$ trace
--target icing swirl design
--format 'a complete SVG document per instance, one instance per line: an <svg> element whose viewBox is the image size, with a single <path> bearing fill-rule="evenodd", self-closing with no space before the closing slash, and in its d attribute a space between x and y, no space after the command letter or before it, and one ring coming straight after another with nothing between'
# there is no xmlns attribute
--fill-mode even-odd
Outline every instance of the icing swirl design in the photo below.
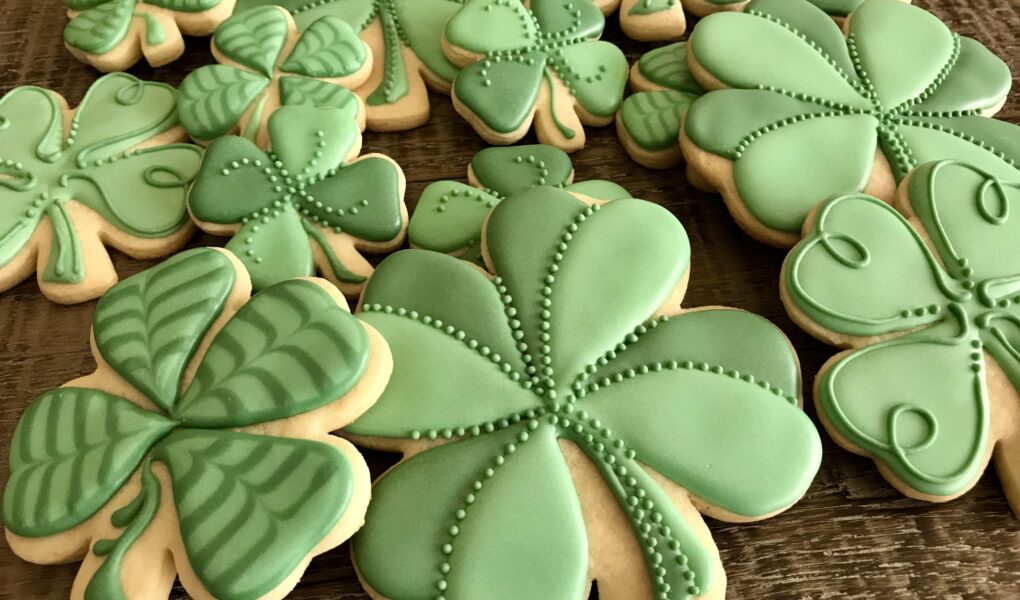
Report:
<svg viewBox="0 0 1020 600"><path fill-rule="evenodd" d="M491 277L466 262L434 252L408 249L388 257L368 281L359 315L384 335L394 355L394 373L380 402L345 431L366 443L413 453L377 482L365 529L354 541L353 553L366 586L385 598L582 598L591 579L611 576L588 571L588 539L580 496L561 445L574 445L599 470L644 553L648 578L656 597L683 598L700 595L719 584L718 559L681 512L667 487L744 518L761 518L793 504L806 489L819 465L820 445L815 428L797 406L799 371L789 343L776 327L749 313L720 309L676 313L675 295L689 264L689 247L683 227L659 206L631 198L590 206L562 190L536 186L499 203L488 216L482 248Z"/></svg>
<svg viewBox="0 0 1020 600"><path fill-rule="evenodd" d="M597 179L573 184L574 169L569 155L556 147L544 145L485 148L476 155L469 166L470 185L454 181L440 181L430 184L423 192L409 223L408 238L413 247L453 254L463 259L482 264L481 237L484 219L495 204L514 194L536 186L555 186L576 194L602 201L631 197L629 192L611 181Z"/></svg>
<svg viewBox="0 0 1020 600"><path fill-rule="evenodd" d="M386 251L402 244L407 221L404 203L405 179L398 165L386 156L373 153L351 161L359 153L361 137L355 121L338 109L288 105L274 112L267 125L270 149L263 151L247 138L232 136L220 138L210 145L188 199L189 210L202 228L214 234L234 236L225 246L237 255L249 270L255 290L292 278L312 275L316 268L347 293L358 293L372 268L357 250Z"/></svg>
<svg viewBox="0 0 1020 600"><path fill-rule="evenodd" d="M792 315L811 330L823 329L822 339L863 347L838 357L819 374L818 403L830 428L852 448L870 454L910 489L924 497L949 498L965 492L975 481L989 460L990 420L987 360L992 359L1014 388L1020 386L1020 271L1016 258L1020 247L1015 209L1020 201L1020 178L1005 180L974 166L956 161L940 161L919 166L904 184L900 208L909 220L881 201L863 195L845 195L823 203L807 236L791 253L785 266L784 298Z"/></svg>
<svg viewBox="0 0 1020 600"><path fill-rule="evenodd" d="M283 597L310 556L322 552L324 538L346 531L348 520L359 520L366 502L355 497L355 487L369 485L367 467L351 445L327 434L363 411L365 402L347 395L368 374L370 360L379 359L381 341L348 312L342 298L324 282L292 280L270 287L249 300L250 287L237 261L224 252L204 248L184 252L115 286L97 304L93 330L99 372L39 396L26 410L15 431L10 454L11 475L3 497L3 515L12 549L26 556L41 556L33 549L55 537L80 540L62 560L73 560L81 546L92 552L78 576L84 599L112 600L147 594L125 583L127 564L148 569L144 585L152 594L169 592L176 573L164 567L171 552L188 590L196 596L226 598ZM137 542L149 530L172 533L162 540ZM346 410L320 410L343 402ZM372 393L362 385L356 395Z"/></svg>
<svg viewBox="0 0 1020 600"><path fill-rule="evenodd" d="M847 191L866 191L889 201L895 182L920 163L944 159L965 160L1002 178L1020 175L1020 127L986 117L1000 107L1012 82L1007 66L977 41L954 34L931 13L896 0L866 0L848 19L846 37L829 17L805 0L753 0L742 13L712 15L697 25L688 43L695 74L704 86L714 89L690 105L684 125L684 153L695 169L723 194L750 233L769 243L784 246L795 244L807 212L821 199Z"/></svg>
<svg viewBox="0 0 1020 600"><path fill-rule="evenodd" d="M21 281L3 279L4 268L15 264L16 258L41 244L35 230L48 224L52 241L48 254L40 259L42 291L51 296L56 285L77 289L87 276L83 245L102 247L95 228L85 224L86 214L76 211L75 205L87 207L122 238L126 236L162 244L163 239L189 231L184 201L187 187L197 171L202 153L199 147L186 144L150 145L151 139L166 139L177 125L174 89L166 85L140 81L131 75L118 73L101 77L89 89L64 132L64 100L49 90L31 86L17 87L0 100L0 282L4 289ZM61 301L85 301L95 294L72 290L60 294Z"/></svg>
<svg viewBox="0 0 1020 600"><path fill-rule="evenodd" d="M483 137L494 138L487 131L495 132L495 142L505 145L523 137L537 113L548 117L557 132L550 136L543 127L538 129L539 140L572 152L584 146L584 135L579 119L598 125L609 121L621 102L626 81L627 63L623 53L613 44L597 40L605 25L603 15L587 0L531 0L527 7L519 0L469 0L447 23L445 34L448 55L464 68L453 83L455 106L472 122L480 120L484 128L475 127ZM562 100L569 100L571 105L563 107Z"/></svg>
<svg viewBox="0 0 1020 600"><path fill-rule="evenodd" d="M336 17L325 16L310 24L300 35L292 17L281 7L265 6L234 15L222 23L213 35L212 47L219 64L200 67L188 75L182 83L179 110L182 125L196 141L209 141L229 133L238 133L264 147L269 142L264 124L279 105L305 105L340 109L364 124L362 103L350 89L360 86L369 75L371 53L347 22Z"/></svg>

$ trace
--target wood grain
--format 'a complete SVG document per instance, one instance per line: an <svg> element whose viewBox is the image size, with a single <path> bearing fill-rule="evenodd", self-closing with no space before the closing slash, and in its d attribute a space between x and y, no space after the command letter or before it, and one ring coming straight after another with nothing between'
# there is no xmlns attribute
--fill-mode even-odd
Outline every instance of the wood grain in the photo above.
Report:
<svg viewBox="0 0 1020 600"><path fill-rule="evenodd" d="M761 523L737 525L709 522L727 570L730 598L1020 598L1020 521L1011 514L991 469L967 496L946 504L932 505L903 498L882 480L870 461L846 453L825 438L823 467L806 497L786 513ZM658 172L645 169L628 160L610 127L590 130L588 147L574 156L578 180L597 177L615 180L639 197L663 204L682 220L690 235L694 253L691 283L685 306L728 305L750 310L772 319L786 331L799 351L807 383L833 350L809 338L788 320L777 297L777 280L783 253L753 242L734 225L717 196L694 190L678 170ZM94 303L62 308L42 298L33 279L0 295L0 481L7 482L7 454L17 418L35 396L94 369L87 342ZM62 46L63 11L59 0L3 0L3 17L0 21L0 95L17 85L32 84L55 89L75 106L98 73L74 60ZM464 179L467 162L484 144L456 114L445 97L433 96L434 117L426 126L407 133L365 135L366 151L386 152L402 166L408 177L408 200L411 207L426 184L440 178ZM1007 60L1013 72L1020 74L1020 0L918 0L960 33L975 37ZM66 598L77 566L36 566L21 561L0 543L0 598ZM367 599L353 574L346 545L315 560L292 597L300 599ZM159 72L143 66L131 70L140 77L176 84L194 67L211 62L206 39L189 39L186 57ZM611 17L605 38L620 43L632 61L650 47L625 40ZM153 264L115 255L115 265L124 277ZM999 116L1020 123L1020 95L1014 94ZM369 452L369 461L377 475L394 460L391 456ZM225 240L201 235L191 245L221 245ZM178 587L173 597L186 597Z"/></svg>

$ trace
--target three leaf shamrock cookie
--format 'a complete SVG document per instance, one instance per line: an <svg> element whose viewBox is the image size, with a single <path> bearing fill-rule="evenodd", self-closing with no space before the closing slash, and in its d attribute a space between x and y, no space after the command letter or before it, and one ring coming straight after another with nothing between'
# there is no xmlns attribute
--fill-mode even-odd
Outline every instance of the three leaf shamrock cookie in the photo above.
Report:
<svg viewBox="0 0 1020 600"><path fill-rule="evenodd" d="M93 350L98 371L38 397L22 415L11 443L10 474L2 501L8 544L23 559L43 563L83 560L71 596L89 599L157 598L168 596L177 575L190 596L198 598L282 598L295 586L311 558L340 544L362 525L370 490L369 470L353 445L328 433L347 424L371 406L384 387L392 365L386 343L374 329L351 315L341 294L324 280L284 281L250 298L251 287L240 263L227 252L195 248L120 283L98 302L93 323Z"/></svg>
<svg viewBox="0 0 1020 600"><path fill-rule="evenodd" d="M356 91L366 104L368 129L375 131L407 130L422 125L428 120L430 109L427 88L443 93L449 93L451 84L459 70L444 54L441 41L444 27L448 19L461 8L462 0L238 0L236 12L268 4L276 4L287 8L293 15L298 26L303 29L315 20L327 15L341 18L350 24L371 49L374 59L371 75Z"/></svg>
<svg viewBox="0 0 1020 600"><path fill-rule="evenodd" d="M685 31L686 21L681 0L591 0L606 16L618 10L620 26L625 35L638 41L661 41L679 38Z"/></svg>
<svg viewBox="0 0 1020 600"><path fill-rule="evenodd" d="M186 138L176 116L176 91L170 86L142 81L128 74L116 73L100 77L89 89L78 108L72 111L62 97L52 91L32 86L16 87L0 99L0 291L7 290L37 271L41 293L57 303L78 303L98 297L119 279L104 244L137 258L153 258L171 253L182 247L195 230L184 207L187 188L198 170L203 151L195 145L167 143Z"/></svg>
<svg viewBox="0 0 1020 600"><path fill-rule="evenodd" d="M554 187L534 187L499 203L486 220L482 252L488 272L455 257L422 250L403 250L383 260L364 291L358 315L382 334L393 352L394 374L377 405L344 431L360 444L403 452L405 459L376 482L365 528L353 541L353 557L366 588L376 598L552 598L563 600L587 598L592 578L605 598L723 597L725 585L718 554L698 511L726 520L743 521L764 518L791 506L805 492L820 464L820 439L810 420L799 408L799 367L790 343L776 327L756 315L729 309L679 310L691 257L683 227L663 207L628 198L594 206Z"/></svg>
<svg viewBox="0 0 1020 600"><path fill-rule="evenodd" d="M182 35L207 36L224 20L229 17L235 5L235 0L65 0L70 20L64 30L64 43L74 57L104 72L126 70L143 57L153 67L163 66L178 59L184 53L184 43Z"/></svg>
<svg viewBox="0 0 1020 600"><path fill-rule="evenodd" d="M1014 211L1020 201L1020 176L1006 180L973 165L943 160L918 167L901 185L895 209L876 199L856 194L840 196L821 205L805 227L805 239L792 251L784 266L782 297L793 319L814 336L834 345L853 348L828 361L817 378L815 396L820 418L839 445L874 459L884 477L906 495L931 501L943 501L962 495L973 486L993 457L1012 510L1020 515L1020 353L1020 219Z"/></svg>
<svg viewBox="0 0 1020 600"><path fill-rule="evenodd" d="M372 58L370 50L345 21L328 15L314 21L300 35L291 15L281 7L265 6L232 16L218 27L212 38L212 51L219 64L200 67L186 77L182 84L179 110L181 122L192 138L201 143L207 143L223 135L237 133L265 148L269 140L265 125L275 110L284 105L305 105L337 108L355 118L363 131L365 120L363 102L350 90L363 84L371 72Z"/></svg>
<svg viewBox="0 0 1020 600"><path fill-rule="evenodd" d="M688 44L688 61L697 80L710 91L692 104L686 115L680 144L692 170L721 193L738 223L753 237L776 246L795 244L808 211L818 202L834 194L857 190L890 202L897 183L917 164L940 159L963 159L998 176L1009 178L1020 175L1020 127L989 118L1003 103L1012 80L1007 66L977 41L954 34L932 14L897 0L865 0L846 22L846 36L831 18L806 0L753 0L743 13L712 14L697 25Z"/></svg>
<svg viewBox="0 0 1020 600"><path fill-rule="evenodd" d="M244 137L226 136L210 144L188 199L188 209L200 228L212 234L233 236L226 246L244 262L256 291L290 278L314 275L316 269L347 294L358 294L372 268L360 252L390 252L402 243L407 227L407 210L403 201L406 184L401 168L387 156L372 154L357 158L361 147L361 136L355 121L339 109L304 106L286 106L273 113L268 122L269 149L263 150Z"/></svg>
<svg viewBox="0 0 1020 600"><path fill-rule="evenodd" d="M469 185L454 181L438 181L431 184L424 190L411 217L408 229L408 240L413 247L447 253L482 265L481 238L484 221L491 209L501 201L515 194L535 186L552 186L562 188L575 195L595 200L605 201L632 197L628 191L611 181L595 180L573 183L574 169L569 155L555 147L544 145L528 145L508 147L490 147L479 152L472 160L468 168Z"/></svg>
<svg viewBox="0 0 1020 600"><path fill-rule="evenodd" d="M445 28L444 47L452 61L464 67L453 83L453 105L487 142L497 145L509 145L519 140L534 126L539 141L572 152L585 146L584 125L603 126L610 123L621 102L626 82L628 65L622 51L611 43L597 40L604 28L604 17L589 0L531 0L526 4L520 0L467 0L463 8L450 19Z"/></svg>

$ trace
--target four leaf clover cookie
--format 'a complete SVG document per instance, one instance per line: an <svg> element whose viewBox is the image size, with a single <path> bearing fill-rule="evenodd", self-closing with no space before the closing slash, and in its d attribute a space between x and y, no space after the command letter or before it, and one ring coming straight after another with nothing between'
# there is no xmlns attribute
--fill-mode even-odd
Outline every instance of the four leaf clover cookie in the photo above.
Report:
<svg viewBox="0 0 1020 600"><path fill-rule="evenodd" d="M695 27L688 45L688 61L699 82L710 91L692 104L686 115L680 144L691 168L721 193L738 223L752 236L771 245L788 246L797 242L807 212L818 202L835 194L859 190L889 202L899 181L917 164L940 159L963 159L1000 177L1014 178L1020 175L1020 127L988 118L1003 104L1012 80L1007 66L977 41L951 33L933 14L897 0L865 0L846 22L846 37L832 19L806 0L753 0L743 13L709 15Z"/></svg>
<svg viewBox="0 0 1020 600"><path fill-rule="evenodd" d="M586 599L592 578L606 598L723 597L725 585L718 554L698 511L733 522L761 519L789 507L804 494L820 464L820 439L809 418L799 409L799 365L789 342L777 327L750 313L724 308L680 311L690 257L688 239L679 222L659 205L629 198L593 206L558 188L536 187L498 203L486 220L482 251L488 271L437 251L405 250L386 258L371 278L362 297L359 316L382 334L393 352L394 374L378 403L345 431L360 444L403 452L405 459L376 482L365 526L351 548L360 576L372 596L394 600L412 597Z"/></svg>
<svg viewBox="0 0 1020 600"><path fill-rule="evenodd" d="M407 211L403 201L406 183L400 167L387 156L372 154L357 158L362 140L355 121L339 109L289 105L274 112L268 123L269 148L263 151L247 138L232 136L222 137L209 146L198 175L188 197L188 208L201 229L216 235L233 235L226 247L243 261L257 290L294 277L310 276L317 270L347 294L358 294L372 268L360 252L388 252L401 245L406 231Z"/></svg>
<svg viewBox="0 0 1020 600"><path fill-rule="evenodd" d="M0 291L11 288L37 271L41 292L56 303L78 303L98 297L118 280L104 243L136 258L152 258L169 254L182 247L195 230L184 207L187 188L198 170L203 151L195 145L167 143L186 138L176 119L176 90L163 84L145 82L125 73L102 76L91 86L76 111L69 109L65 100L55 92L32 86L16 87L0 99Z"/></svg>
<svg viewBox="0 0 1020 600"><path fill-rule="evenodd" d="M494 145L510 145L521 139L534 124L539 142L556 146L568 152L579 150L585 143L583 124L601 126L609 124L620 104L626 83L628 65L622 51L611 43L597 40L604 28L604 17L589 0L531 0L526 5L520 0L467 0L463 8L446 24L444 46L449 57L464 68L454 81L452 94L455 107L485 140Z"/></svg>
<svg viewBox="0 0 1020 600"><path fill-rule="evenodd" d="M633 160L647 167L661 169L669 168L680 162L682 155L678 142L680 129L683 117L691 103L705 92L687 67L686 42L680 42L655 49L643 55L630 71L630 84L635 93L625 99L617 116L617 131L622 145Z"/></svg>
<svg viewBox="0 0 1020 600"><path fill-rule="evenodd" d="M816 381L816 402L820 419L839 444L876 461L883 476L908 496L933 501L949 500L970 490L993 457L1012 509L1020 515L1020 431L1016 428L1020 383L1020 218L1014 209L1020 204L1020 176L1005 180L977 167L955 161L941 161L920 166L901 184L895 209L876 199L857 194L843 195L822 204L805 228L805 239L792 251L784 266L782 295L791 317L809 332L830 344L852 348L826 363Z"/></svg>
<svg viewBox="0 0 1020 600"><path fill-rule="evenodd" d="M371 49L374 58L372 72L367 81L355 91L366 103L368 129L375 131L390 131L410 129L426 123L430 112L427 88L443 93L449 93L450 87L459 70L443 53L441 40L445 23L461 6L463 0L238 0L236 12L268 4L277 4L288 9L301 29L323 16L329 15L342 18L350 24Z"/></svg>
<svg viewBox="0 0 1020 600"><path fill-rule="evenodd" d="M371 72L372 58L370 50L345 21L337 17L327 16L313 21L300 35L291 15L281 7L266 6L236 14L223 22L212 36L212 53L220 64L199 67L182 81L179 112L182 124L194 140L205 143L226 134L237 133L265 148L269 140L265 125L271 114L282 105L306 105L337 108L356 118L360 129L364 129L365 116L362 101L350 90L363 84Z"/></svg>
<svg viewBox="0 0 1020 600"><path fill-rule="evenodd" d="M65 0L70 20L64 30L64 43L74 57L105 72L127 69L143 57L153 67L163 66L178 59L185 52L182 34L193 36L208 36L225 19L229 17L235 5L235 0Z"/></svg>
<svg viewBox="0 0 1020 600"><path fill-rule="evenodd" d="M413 247L447 253L482 265L481 238L484 221L492 207L508 197L525 190L539 185L560 187L577 196L595 200L606 201L632 197L628 191L611 181L595 180L573 183L574 169L569 155L555 147L544 145L529 145L508 147L490 147L479 152L472 160L468 169L469 185L449 180L433 182L423 192L411 217L408 229L408 240Z"/></svg>
<svg viewBox="0 0 1020 600"><path fill-rule="evenodd" d="M38 397L22 415L10 447L10 475L2 501L8 544L23 559L44 564L83 559L71 596L90 599L167 597L177 575L187 592L195 598L283 598L296 584L311 558L338 545L362 525L370 490L369 470L354 446L328 433L351 422L374 402L385 385L392 363L380 334L351 315L341 294L324 280L289 280L250 297L251 288L241 264L227 252L204 248L184 252L115 286L97 305L93 325L93 349L98 371Z"/></svg>

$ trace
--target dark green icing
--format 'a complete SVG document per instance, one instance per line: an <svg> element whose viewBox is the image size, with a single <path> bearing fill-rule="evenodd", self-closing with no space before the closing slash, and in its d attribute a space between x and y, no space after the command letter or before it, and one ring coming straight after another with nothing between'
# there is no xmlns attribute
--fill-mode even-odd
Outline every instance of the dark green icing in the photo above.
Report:
<svg viewBox="0 0 1020 600"><path fill-rule="evenodd" d="M238 232L227 245L246 265L256 290L289 278L314 274L312 246L314 242L328 259L329 275L343 282L360 283L364 278L353 273L327 242L323 232L343 233L372 242L389 242L401 234L403 226L401 172L393 162L377 155L365 157L349 164L344 161L360 137L355 121L338 109L288 105L276 111L269 119L270 150L262 151L247 139L234 136L222 137L210 145L188 200L191 213L200 223L241 225Z"/></svg>
<svg viewBox="0 0 1020 600"><path fill-rule="evenodd" d="M492 280L464 261L421 249L399 252L383 261L365 289L360 316L385 336L393 354L394 373L380 401L346 430L353 434L398 440L450 440L402 462L378 481L365 527L354 541L354 555L365 583L385 597L478 598L578 598L588 581L587 542L575 493L555 440L571 440L593 461L618 500L643 548L655 594L681 599L708 592L716 580L712 557L646 469L650 468L722 509L744 516L762 516L789 506L802 494L819 466L820 444L812 423L796 406L800 372L788 342L776 327L755 316L731 310L695 311L668 318L653 316L679 283L690 261L684 229L661 207L629 198L591 207L554 188L536 186L499 203L488 217L485 242ZM543 553L546 547L559 548L554 559Z"/></svg>
<svg viewBox="0 0 1020 600"><path fill-rule="evenodd" d="M1007 66L977 41L954 34L935 17L919 8L896 0L865 0L849 19L848 38L828 15L806 0L753 0L743 13L724 13L706 17L693 31L689 46L696 60L709 76L732 89L712 91L693 103L687 115L685 133L698 148L734 162L733 177L739 198L754 218L769 229L797 234L809 209L832 194L865 190L875 167L875 152L882 152L898 181L921 162L945 159L966 160L1003 178L1020 175L1020 128L980 116L1003 101L1012 81Z"/></svg>
<svg viewBox="0 0 1020 600"><path fill-rule="evenodd" d="M812 230L788 258L784 283L791 305L820 327L847 336L870 338L903 335L889 341L870 344L842 358L821 374L819 402L829 421L844 437L876 457L897 478L921 494L942 497L963 493L974 481L988 461L986 450L990 424L985 360L991 356L1015 387L1020 387L1020 266L1016 258L1020 249L1015 208L1020 200L1020 177L1005 180L976 167L955 161L943 161L922 165L911 174L907 191L917 230L886 203L861 195L842 195L822 205Z"/></svg>
<svg viewBox="0 0 1020 600"><path fill-rule="evenodd" d="M194 381L182 389L182 372L224 306L237 278L227 254L206 248L187 251L114 287L98 306L94 327L97 349L108 365L160 409L148 412L128 400L91 388L61 388L44 394L29 406L16 427L10 458L11 474L2 499L5 527L21 537L44 537L67 531L97 514L137 471L141 484L137 495L111 514L111 524L120 531L115 539L96 540L91 552L105 560L86 584L85 598L125 600L123 558L154 518L163 492L171 492L187 559L206 592L220 598L261 598L297 570L343 515L351 501L355 475L347 456L329 443L239 432L238 428L303 414L342 397L365 373L369 349L367 334L355 318L338 306L331 295L314 283L295 279L268 288L243 305L214 338L199 363ZM170 474L173 490L161 490L152 467L159 462Z"/></svg>
<svg viewBox="0 0 1020 600"><path fill-rule="evenodd" d="M544 75L549 81L549 102L554 102L552 76L556 78L556 85L564 85L585 111L598 117L611 116L617 109L622 99L627 70L626 58L615 45L595 40L603 33L604 17L590 2L563 2L559 0L534 0L526 7L518 0L467 0L463 9L451 18L446 27L446 40L455 47L482 56L480 60L465 68L453 83L456 96L493 131L504 134L518 130L533 113ZM576 134L558 122L552 105L546 108L565 137L570 139Z"/></svg>
<svg viewBox="0 0 1020 600"><path fill-rule="evenodd" d="M117 229L138 238L162 238L177 232L187 221L184 199L188 185L198 170L202 149L186 144L161 145L140 150L134 148L177 126L174 89L163 84L144 82L122 72L102 77L91 86L64 132L63 109L52 92L33 86L17 87L0 99L0 240L0 267L8 263L22 251L44 215L48 217L53 239L48 262L43 273L44 281L75 284L86 279L81 244L67 205L72 201L89 207Z"/></svg>

